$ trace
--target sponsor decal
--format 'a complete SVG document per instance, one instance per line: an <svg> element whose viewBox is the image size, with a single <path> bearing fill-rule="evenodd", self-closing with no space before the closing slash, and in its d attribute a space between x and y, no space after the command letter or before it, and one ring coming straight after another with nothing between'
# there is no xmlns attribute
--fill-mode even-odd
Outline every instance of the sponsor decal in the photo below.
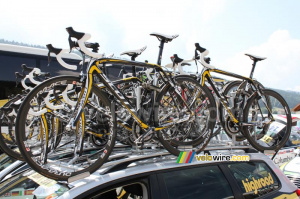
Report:
<svg viewBox="0 0 300 199"><path fill-rule="evenodd" d="M180 152L180 154L177 160L177 163L191 163L195 154L196 153L192 151L188 152L183 151L185 152Z"/></svg>
<svg viewBox="0 0 300 199"><path fill-rule="evenodd" d="M11 191L11 196L22 196L22 191Z"/></svg>
<svg viewBox="0 0 300 199"><path fill-rule="evenodd" d="M255 194L257 194L259 189L261 189L274 184L274 181L270 173L267 173L269 174L265 177L260 178L256 179L253 177L252 176L252 180L247 180L249 179L242 180L243 185L247 193L249 192L253 192L253 190Z"/></svg>
<svg viewBox="0 0 300 199"><path fill-rule="evenodd" d="M29 189L24 191L24 195L33 195L33 193L34 189Z"/></svg>
<svg viewBox="0 0 300 199"><path fill-rule="evenodd" d="M197 161L214 161L212 162L219 161L249 161L250 159L249 155L221 155L223 154L215 155L208 155L207 153L203 155L197 155L195 156L195 153L194 151L190 151L190 152L183 151L182 153L181 151L177 160L177 163L191 163L194 157L197 157L196 158Z"/></svg>
<svg viewBox="0 0 300 199"><path fill-rule="evenodd" d="M218 161L249 161L250 159L249 155L221 155L223 154L215 155L208 155L207 153L203 155L197 155L196 157L197 161L215 161L213 162Z"/></svg>

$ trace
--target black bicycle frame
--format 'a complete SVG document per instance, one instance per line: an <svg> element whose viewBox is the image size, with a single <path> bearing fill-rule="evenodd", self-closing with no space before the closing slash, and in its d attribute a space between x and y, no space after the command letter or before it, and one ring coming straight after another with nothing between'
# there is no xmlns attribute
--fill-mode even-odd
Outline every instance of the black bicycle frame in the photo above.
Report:
<svg viewBox="0 0 300 199"><path fill-rule="evenodd" d="M131 65L154 68L163 74L163 76L168 77L159 65L152 64L140 62L135 62L123 60L113 59L99 59L99 60L92 62L87 69L87 76L84 89L82 90L75 108L75 112L76 116L72 122L73 129L79 120L84 107L87 102L89 94L90 94L93 83L93 75L95 74L99 77L100 81L105 87L118 101L121 104L130 112L134 119L139 125L143 129L148 130L149 126L138 118L136 110L131 105L124 96L118 89L106 76L97 65L105 63L111 63ZM171 123L165 124L161 126L155 127L155 131L161 130L169 127L175 124ZM171 84L172 81L167 81L166 84ZM177 94L181 97L180 93ZM185 100L181 100L185 103ZM184 120L178 122L184 122ZM185 105L189 108L187 104ZM152 91L155 92L157 91Z"/></svg>
<svg viewBox="0 0 300 199"><path fill-rule="evenodd" d="M241 79L248 82L249 83L255 88L255 92L252 94L257 94L260 96L262 96L260 88L254 84L254 80L248 77L243 76L233 73L217 69L206 69L200 74L201 76L200 84L203 86L205 82L206 79L210 85L217 96L220 100L221 103L226 109L232 119L236 124L240 123L234 116L226 104L227 103L228 103L227 99L222 96L221 95L216 87L214 86L213 81L211 78L210 72L213 72L231 77L238 78L236 79ZM274 118L269 108L265 102L266 107L272 116L273 120ZM250 77L251 76L253 75L253 69L252 69ZM226 103L225 101L226 99Z"/></svg>

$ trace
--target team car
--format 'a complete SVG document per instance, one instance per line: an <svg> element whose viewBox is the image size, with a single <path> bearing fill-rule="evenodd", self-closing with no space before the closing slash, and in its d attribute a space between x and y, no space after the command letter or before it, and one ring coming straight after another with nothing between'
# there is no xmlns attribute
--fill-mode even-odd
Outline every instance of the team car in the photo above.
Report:
<svg viewBox="0 0 300 199"><path fill-rule="evenodd" d="M69 182L57 182L40 175L24 165L15 170L3 179L0 184L0 198L10 199L29 198L57 198L64 199L77 198L130 199L128 198L142 199L147 199L151 198L160 199L201 198L299 198L300 191L284 174L274 163L268 156L245 147L236 147L232 146L231 149L223 150L227 147L216 147L208 148L202 156L217 156L221 154L224 156L241 155L250 157L247 161L231 161L226 159L215 161L205 161L201 160L201 154L189 159L185 159L181 157L182 162L176 157L160 150L155 152L125 150L115 155L100 169L89 176L76 176L70 179Z"/></svg>

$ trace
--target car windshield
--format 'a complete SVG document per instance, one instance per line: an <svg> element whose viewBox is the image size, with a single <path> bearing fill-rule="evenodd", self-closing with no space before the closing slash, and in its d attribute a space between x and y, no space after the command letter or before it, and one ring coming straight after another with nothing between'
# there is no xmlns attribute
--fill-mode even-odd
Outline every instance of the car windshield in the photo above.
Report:
<svg viewBox="0 0 300 199"><path fill-rule="evenodd" d="M4 153L1 154L0 155L0 172L6 168L14 162L17 161Z"/></svg>
<svg viewBox="0 0 300 199"><path fill-rule="evenodd" d="M37 173L30 169L17 174L6 180L0 184L0 199L42 199L46 198L48 199L57 197L63 194L70 189L68 187L53 180L47 178Z"/></svg>

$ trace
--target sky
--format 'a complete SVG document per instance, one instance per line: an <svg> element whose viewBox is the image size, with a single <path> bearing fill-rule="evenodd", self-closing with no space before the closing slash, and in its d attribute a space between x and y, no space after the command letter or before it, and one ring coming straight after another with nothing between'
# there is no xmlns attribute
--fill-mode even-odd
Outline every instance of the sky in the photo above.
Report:
<svg viewBox="0 0 300 199"><path fill-rule="evenodd" d="M16 0L14 1L5 1L1 2L0 21L0 38L38 45L45 45L50 43L59 48L68 48L67 33L65 28L71 26L77 31L90 33L93 37L88 41L100 43L100 53L110 54L114 53L117 57L124 51L138 49L147 45L146 50L138 57L137 61L147 60L152 63L156 63L157 59L159 42L156 38L149 35L152 31L170 35L179 34L178 38L169 43L165 44L163 55L162 65L170 64L170 56L176 53L180 58L189 59L194 55L194 43L198 43L210 51L211 64L220 69L247 76L250 74L252 61L243 54L248 53L268 58L258 63L255 70L254 77L266 87L276 88L286 90L300 91L300 28L299 24L300 14L300 1L292 0L283 1L275 0L181 0L111 0L107 1L99 0L80 1L74 0L59 0L46 1L28 0L24 1ZM196 67L193 63L186 71L196 71ZM199 71L203 68L199 65Z"/></svg>

